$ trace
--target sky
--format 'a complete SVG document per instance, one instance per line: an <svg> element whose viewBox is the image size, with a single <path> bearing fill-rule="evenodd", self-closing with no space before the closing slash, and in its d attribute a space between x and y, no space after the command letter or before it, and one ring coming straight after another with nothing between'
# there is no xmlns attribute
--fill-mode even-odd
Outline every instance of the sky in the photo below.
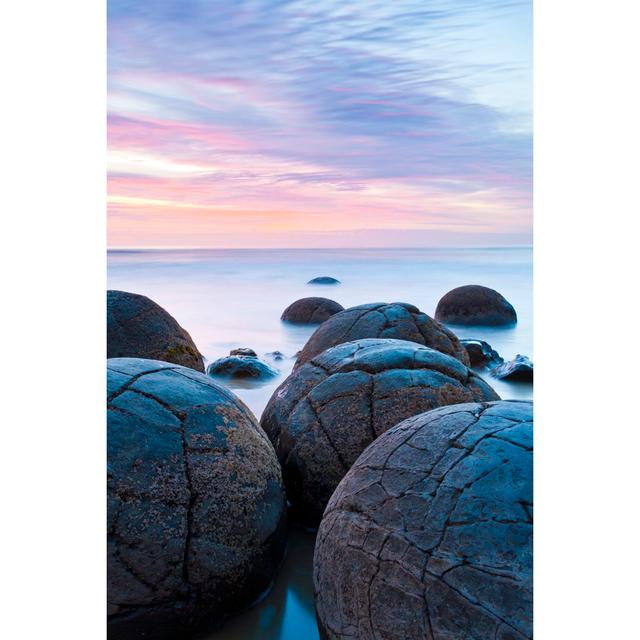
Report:
<svg viewBox="0 0 640 640"><path fill-rule="evenodd" d="M384 0L287 0L157 0L153 2L108 0L108 242L110 247L407 247L531 245L532 231L531 5L529 0Z"/></svg>

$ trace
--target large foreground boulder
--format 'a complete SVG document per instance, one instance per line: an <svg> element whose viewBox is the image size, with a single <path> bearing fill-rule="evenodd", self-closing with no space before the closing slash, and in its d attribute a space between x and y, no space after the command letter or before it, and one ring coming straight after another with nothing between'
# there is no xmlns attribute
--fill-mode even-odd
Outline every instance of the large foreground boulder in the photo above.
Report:
<svg viewBox="0 0 640 640"><path fill-rule="evenodd" d="M516 312L512 305L497 291L480 285L468 285L453 289L442 297L436 308L435 317L438 321L450 324L495 326L513 324L517 322Z"/></svg>
<svg viewBox="0 0 640 640"><path fill-rule="evenodd" d="M219 621L252 603L270 584L283 555L285 540L285 501L280 468L272 446L247 407L228 390L188 368L152 360L125 358L107 360L108 534L107 592L108 604L108 635L110 639L186 638L194 630Z"/></svg>
<svg viewBox="0 0 640 640"><path fill-rule="evenodd" d="M159 360L182 365L204 373L204 364L203 359L190 336L167 311L146 296L117 290L108 290L107 295L107 357L134 357Z"/></svg>
<svg viewBox="0 0 640 640"><path fill-rule="evenodd" d="M370 303L349 308L334 315L323 323L308 340L297 360L296 368L325 350L341 343L368 338L385 338L405 340L421 344L457 358L465 365L469 364L468 354L455 335L449 330L411 304L405 303Z"/></svg>
<svg viewBox="0 0 640 640"><path fill-rule="evenodd" d="M273 394L262 416L261 424L274 445L282 466L287 495L299 518L307 525L317 525L329 498L344 475L366 447L389 428L408 417L436 407L462 402L495 400L500 398L478 375L454 358L418 344L400 340L367 339L338 345L320 354L291 374Z"/></svg>
<svg viewBox="0 0 640 640"><path fill-rule="evenodd" d="M532 638L532 436L533 422L531 402L497 402L454 405L410 418L381 436L361 455L332 496L319 529L314 555L314 590L321 637L325 639L446 640L522 640Z"/></svg>
<svg viewBox="0 0 640 640"><path fill-rule="evenodd" d="M323 322L333 315L344 310L344 307L335 301L321 297L305 297L294 302L285 309L281 317L281 321L299 324L319 324Z"/></svg>

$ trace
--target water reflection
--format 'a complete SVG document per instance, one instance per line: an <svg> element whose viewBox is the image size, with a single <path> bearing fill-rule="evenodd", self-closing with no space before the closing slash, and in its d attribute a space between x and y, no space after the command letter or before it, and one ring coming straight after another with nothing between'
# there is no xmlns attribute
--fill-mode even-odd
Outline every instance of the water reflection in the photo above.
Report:
<svg viewBox="0 0 640 640"><path fill-rule="evenodd" d="M289 527L287 551L283 565L272 589L258 605L227 622L224 627L217 631L206 635L200 640L290 640L294 639L315 640L319 638L315 617L313 602L312 567L315 533L310 533L295 527Z"/></svg>

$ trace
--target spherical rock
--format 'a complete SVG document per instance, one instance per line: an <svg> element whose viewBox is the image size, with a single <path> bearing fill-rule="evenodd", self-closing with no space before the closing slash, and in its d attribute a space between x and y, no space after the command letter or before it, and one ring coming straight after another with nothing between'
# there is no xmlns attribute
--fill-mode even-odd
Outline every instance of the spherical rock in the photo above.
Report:
<svg viewBox="0 0 640 640"><path fill-rule="evenodd" d="M340 281L335 278L327 276L322 276L320 277L316 277L307 282L307 284L320 285L331 285L340 284Z"/></svg>
<svg viewBox="0 0 640 640"><path fill-rule="evenodd" d="M283 475L288 497L298 516L307 525L317 525L329 498L341 479L365 448L385 431L405 418L439 406L463 402L496 400L500 397L474 372L455 359L425 346L401 340L366 339L338 345L320 354L291 374L274 392L262 416L261 425L273 443L283 468Z"/></svg>
<svg viewBox="0 0 640 640"><path fill-rule="evenodd" d="M108 558L108 635L111 640L146 638L151 639L186 637L194 630L218 621L252 603L270 585L284 552L286 504L279 465L274 450L249 409L233 393L191 369L159 361L133 358L120 358L107 360Z"/></svg>
<svg viewBox="0 0 640 640"><path fill-rule="evenodd" d="M332 300L321 297L306 297L298 300L294 302L285 309L281 317L282 321L301 324L319 324L323 322L333 315L345 309L340 304Z"/></svg>
<svg viewBox="0 0 640 640"><path fill-rule="evenodd" d="M230 351L230 356L242 356L257 357L257 353L253 349L249 348L241 347L242 348L237 348Z"/></svg>
<svg viewBox="0 0 640 640"><path fill-rule="evenodd" d="M451 324L466 325L482 325L493 326L517 323L517 317L515 309L501 294L494 290L480 285L468 285L453 289L443 296L437 305L435 317L438 321Z"/></svg>
<svg viewBox="0 0 640 640"><path fill-rule="evenodd" d="M190 336L169 313L146 296L117 290L108 290L107 295L107 357L135 357L159 360L182 365L204 373L204 364L203 359Z"/></svg>
<svg viewBox="0 0 640 640"><path fill-rule="evenodd" d="M463 404L437 409L408 419L382 435L362 454L333 494L320 525L314 555L314 590L321 637L325 639L445 640L472 639L524 640L532 638L532 436L533 422L531 402L500 402Z"/></svg>
<svg viewBox="0 0 640 640"><path fill-rule="evenodd" d="M469 365L468 354L455 335L449 330L414 306L406 303L370 303L349 308L334 315L323 323L308 340L297 360L296 367L300 366L321 352L340 343L369 338L386 338L406 340L427 346L458 359L465 365Z"/></svg>
<svg viewBox="0 0 640 640"><path fill-rule="evenodd" d="M471 366L480 368L498 365L504 362L503 358L492 348L490 344L485 341L477 339L461 339L460 342L467 352L470 360Z"/></svg>
<svg viewBox="0 0 640 640"><path fill-rule="evenodd" d="M528 357L518 354L513 360L497 366L491 370L491 375L498 379L516 381L529 382L533 382L533 363Z"/></svg>
<svg viewBox="0 0 640 640"><path fill-rule="evenodd" d="M211 376L215 376L239 378L270 378L278 375L279 371L267 363L253 356L238 355L225 357L219 359L210 364L207 368L207 375Z"/></svg>

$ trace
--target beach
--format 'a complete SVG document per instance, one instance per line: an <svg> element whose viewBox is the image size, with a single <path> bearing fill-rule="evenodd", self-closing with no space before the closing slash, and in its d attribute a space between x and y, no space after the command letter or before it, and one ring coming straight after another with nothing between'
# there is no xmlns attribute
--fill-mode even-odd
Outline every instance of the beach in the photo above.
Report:
<svg viewBox="0 0 640 640"><path fill-rule="evenodd" d="M308 296L328 297L347 307L370 302L409 302L432 317L439 299L450 289L467 284L480 284L496 289L510 301L518 315L517 325L505 327L450 327L459 337L484 339L507 361L520 354L532 357L532 250L528 248L491 248L483 249L419 249L279 250L183 249L162 250L121 249L108 252L108 288L144 294L168 310L190 334L207 363L228 355L231 348L248 347L279 370L279 376L268 380L223 380L249 407L259 419L273 391L291 371L297 354L316 327L282 323L280 313L294 300ZM311 577L314 533L293 527L289 531L287 555L271 589L254 607L228 621L222 628L204 637L211 640L317 638ZM502 399L532 399L532 384L501 381L481 373ZM310 285L306 282L317 276L333 276L341 282L336 285ZM270 354L278 350L285 358L277 361Z"/></svg>

